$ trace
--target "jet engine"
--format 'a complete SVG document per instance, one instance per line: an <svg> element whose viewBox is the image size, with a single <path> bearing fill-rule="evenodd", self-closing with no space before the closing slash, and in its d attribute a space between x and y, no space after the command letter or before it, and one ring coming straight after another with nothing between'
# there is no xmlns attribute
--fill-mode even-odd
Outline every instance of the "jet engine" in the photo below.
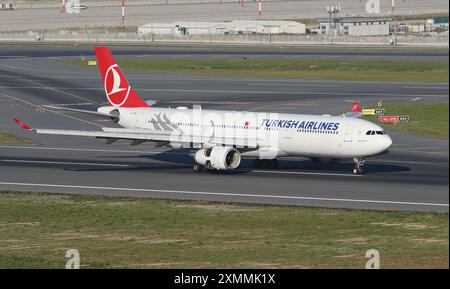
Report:
<svg viewBox="0 0 450 289"><path fill-rule="evenodd" d="M204 166L208 169L227 170L236 169L239 165L241 160L241 156L240 152L236 149L231 147L213 147L206 149L201 149L196 152L194 158L197 163Z"/></svg>

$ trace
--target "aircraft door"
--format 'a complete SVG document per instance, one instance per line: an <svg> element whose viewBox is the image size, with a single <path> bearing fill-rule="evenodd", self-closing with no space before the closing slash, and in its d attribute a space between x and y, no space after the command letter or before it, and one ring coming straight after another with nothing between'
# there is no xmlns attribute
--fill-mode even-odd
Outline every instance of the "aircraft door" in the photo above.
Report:
<svg viewBox="0 0 450 289"><path fill-rule="evenodd" d="M353 133L352 129L348 129L350 128L346 129L344 138L344 142L352 142L353 140Z"/></svg>

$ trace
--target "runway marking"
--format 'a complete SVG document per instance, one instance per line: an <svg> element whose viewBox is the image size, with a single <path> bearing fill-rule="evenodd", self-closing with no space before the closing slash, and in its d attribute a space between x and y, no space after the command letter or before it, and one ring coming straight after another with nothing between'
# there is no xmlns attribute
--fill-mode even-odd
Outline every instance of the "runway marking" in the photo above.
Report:
<svg viewBox="0 0 450 289"><path fill-rule="evenodd" d="M313 79L309 80L303 79L275 79L267 80L269 79L246 78L240 79L236 78L222 77L216 79L212 78L196 77L191 77L184 75L177 75L177 80L194 81L203 81L232 82L260 82L267 83L271 82L276 83L282 82L299 83L335 83L339 84L344 83L359 83L380 84L384 85L389 84L394 84L403 85L407 84L420 85L440 85L445 86L440 89L448 89L448 83L440 83L418 82L385 81L355 80L323 80ZM92 79L98 78L98 74L86 75L54 75L48 74L47 77L52 78L86 79ZM132 81L137 80L162 80L167 81L167 76L157 76L148 74L148 76L139 76L131 77L127 78ZM14 76L2 74L0 77L4 77L15 78ZM17 68L12 66L7 66L9 68ZM0 66L6 66L6 65L0 63ZM61 71L61 73L67 73L67 71Z"/></svg>
<svg viewBox="0 0 450 289"><path fill-rule="evenodd" d="M344 174L334 173L325 173L305 172L285 171L261 170L237 170L240 171L248 171L258 173L264 173L283 174L288 174L307 175L314 175L329 176L333 176L352 177L363 177L363 175Z"/></svg>
<svg viewBox="0 0 450 289"><path fill-rule="evenodd" d="M85 120L57 111L48 109L45 109L47 111L55 114L61 116L69 118L82 122L99 127L103 127L101 125ZM1 93L0 92L0 96L3 96L7 98L21 102L30 106L33 107L40 109L44 109L42 106L38 105L22 99L12 96Z"/></svg>
<svg viewBox="0 0 450 289"><path fill-rule="evenodd" d="M438 147L434 146L435 147L405 147L400 149L405 150L421 150L436 149L443 149L442 147Z"/></svg>
<svg viewBox="0 0 450 289"><path fill-rule="evenodd" d="M442 151L443 148L439 148L441 150L437 151L424 151L419 149L421 148L391 148L390 150L396 151L411 152L423 153L432 154L438 154L445 155L449 153L449 151ZM433 149L439 149L437 148L435 148Z"/></svg>
<svg viewBox="0 0 450 289"><path fill-rule="evenodd" d="M341 92L312 92L290 91L265 91L243 90L213 90L191 89L168 89L146 88L136 88L141 91L162 92L172 92L207 93L222 93L245 94L278 94L301 95L332 95L355 96L359 97L366 96L379 96L402 97L413 97L418 94L387 93L367 93L363 92L359 93ZM79 97L69 93L64 92L63 90L104 90L100 87L56 87L30 86L19 86L15 87L11 86L0 86L0 88L6 88L11 89L15 88L28 89L41 89L52 90L75 97L101 105L101 104L91 100ZM425 97L449 98L449 96L444 94L443 95L435 94L421 94Z"/></svg>
<svg viewBox="0 0 450 289"><path fill-rule="evenodd" d="M76 165L95 166L102 166L121 167L129 167L132 165L116 164L96 163L76 162L69 162L49 161L37 161L25 160L10 159L6 160L0 160L2 162L21 163L27 163L46 164L61 164Z"/></svg>
<svg viewBox="0 0 450 289"><path fill-rule="evenodd" d="M441 87L425 86L405 86L401 88L410 89L429 89L442 90L446 90L450 89L447 87Z"/></svg>
<svg viewBox="0 0 450 289"><path fill-rule="evenodd" d="M68 92L62 91L61 89L52 87L27 79L23 78L18 78L25 81L39 86L45 89L55 91L59 93L73 97L87 102L91 102L101 106L102 104L92 100L82 97L78 96Z"/></svg>
<svg viewBox="0 0 450 289"><path fill-rule="evenodd" d="M287 86L300 87L340 87L340 85L334 84L335 85L331 84L290 84ZM273 84L265 83L261 83L255 84L249 83L246 85L251 86L273 86Z"/></svg>
<svg viewBox="0 0 450 289"><path fill-rule="evenodd" d="M217 101L199 100L180 100L176 101L169 101L165 103L174 104L184 104L188 103L193 104L207 104L226 105L241 105L252 104L255 102L249 102L229 101Z"/></svg>
<svg viewBox="0 0 450 289"><path fill-rule="evenodd" d="M55 104L46 104L49 106L59 107L76 106L90 106L94 104L93 102L86 102L82 103L71 103Z"/></svg>
<svg viewBox="0 0 450 289"><path fill-rule="evenodd" d="M292 106L294 106L289 109L297 109L298 106L316 106L318 105L314 102L310 102L312 103L291 103L282 104L270 105L260 106L248 109L246 110L249 111L256 111L266 109L276 108L277 107ZM286 109L285 107L284 109Z"/></svg>
<svg viewBox="0 0 450 289"><path fill-rule="evenodd" d="M16 56L12 55L10 56L0 56L0 58L28 58L28 56L18 55Z"/></svg>
<svg viewBox="0 0 450 289"><path fill-rule="evenodd" d="M49 147L36 147L16 146L0 146L0 148L18 149L22 149L43 150L49 150L70 151L75 151L96 152L109 152L124 153L137 154L135 153L154 154L158 154L162 153L171 154L180 154L184 155L187 153L178 152L180 153L174 152L166 152L162 151L158 152L146 151L124 150L116 150L94 149L87 149L71 148Z"/></svg>
<svg viewBox="0 0 450 289"><path fill-rule="evenodd" d="M375 159L370 159L371 163L373 162L378 163L394 163L411 164L415 164L434 165L448 165L448 163L438 162L432 162L414 161L401 161L393 160Z"/></svg>
<svg viewBox="0 0 450 289"><path fill-rule="evenodd" d="M412 98L410 101L412 102L417 101L422 99L422 97L415 97L417 98Z"/></svg>
<svg viewBox="0 0 450 289"><path fill-rule="evenodd" d="M413 202L403 201L373 200L369 199L356 199L334 198L329 198L293 196L275 195L252 194L244 193L245 194L237 193L211 192L201 191L174 190L156 189L145 189L135 188L115 187L95 186L73 185L50 184L30 183L0 182L0 185L35 187L60 188L86 189L95 190L124 191L159 193L170 193L174 194L197 195L225 196L259 198L277 199L306 200L315 201L338 202L361 203L388 204L395 205L418 206L425 206L446 207L450 204L440 203Z"/></svg>
<svg viewBox="0 0 450 289"><path fill-rule="evenodd" d="M18 146L4 145L0 145L0 148L11 149L16 149L39 150L50 150L67 151L90 152L97 152L116 153L139 154L152 154L150 155L165 153L163 154L178 155L188 155L188 152L178 152L156 151L146 151L132 150L96 149L71 148L51 147L38 147ZM448 165L448 163L436 162L431 162L409 161L405 160L405 161L388 160L380 159L370 159L371 162L389 162L394 163L415 164ZM310 174L307 172L293 172L291 173L298 174ZM286 157L285 160L291 160L296 157ZM278 173L290 173L290 172L276 171ZM347 176L352 176L354 175L341 174ZM268 172L266 171L259 171L262 172ZM401 151L401 149L395 149ZM395 150L394 148L390 150Z"/></svg>

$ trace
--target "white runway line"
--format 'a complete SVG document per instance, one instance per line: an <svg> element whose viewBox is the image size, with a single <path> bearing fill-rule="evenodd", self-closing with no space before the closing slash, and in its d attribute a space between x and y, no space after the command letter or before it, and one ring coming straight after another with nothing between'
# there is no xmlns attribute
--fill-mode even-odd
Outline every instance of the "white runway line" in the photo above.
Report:
<svg viewBox="0 0 450 289"><path fill-rule="evenodd" d="M139 154L152 154L150 155L165 153L163 154L176 155L188 155L188 152L174 152L158 151L124 150L110 149L112 150L104 149L72 148L50 147L42 147L22 146L0 145L0 148L11 149L37 150L73 151L77 152L97 152L116 153ZM370 159L371 162L382 163L382 162L393 163L415 164L434 165L448 165L448 163L438 162L407 161L378 159ZM307 172L291 172L295 174L310 174ZM390 150L405 151L409 152L412 150L394 149ZM285 173L289 174L290 172L285 171L275 171L278 173ZM296 157L287 157L282 159L291 160ZM341 174L345 176L350 176L345 174ZM434 153L432 152L425 152L428 153ZM262 172L268 172L266 171L259 171ZM257 170L253 172L258 172Z"/></svg>
<svg viewBox="0 0 450 289"><path fill-rule="evenodd" d="M147 192L154 193L170 193L175 194L198 195L223 196L259 198L280 199L302 200L317 201L342 202L376 204L407 205L405 206L425 206L446 207L450 204L440 203L411 202L403 201L372 200L356 199L325 198L313 197L287 196L281 195L272 195L250 194L229 193L197 191L177 190L151 189L128 188L116 187L92 186L73 185L53 184L26 183L4 182L0 182L0 185L9 186L39 187L56 188L62 188L85 189L96 190L119 191Z"/></svg>
<svg viewBox="0 0 450 289"><path fill-rule="evenodd" d="M266 91L244 90L214 90L192 89L169 89L147 88L137 88L141 91L161 92L194 93L218 93L241 94L278 94L301 95L322 95L355 96L359 97L364 96L380 96L403 97L413 97L418 94L394 93L368 93L360 92L362 93L338 92L314 92L292 91ZM52 89L65 90L103 90L103 87L51 87ZM48 87L36 86L0 86L1 89L33 89L48 90ZM429 94L422 94L423 97L449 98L449 95Z"/></svg>
<svg viewBox="0 0 450 289"><path fill-rule="evenodd" d="M130 167L131 165L116 164L96 163L76 162L69 162L49 161L35 161L27 160L3 159L5 160L0 160L1 162L18 163L26 163L47 164L57 164L74 165L95 166L101 166L120 167Z"/></svg>
<svg viewBox="0 0 450 289"><path fill-rule="evenodd" d="M363 177L363 175L344 174L334 173L325 173L305 172L287 171L283 171L263 170L250 170L251 171L249 172L261 173L280 174L288 174L307 175L312 175L329 176L333 176L352 177ZM249 170L237 170L240 171L248 172Z"/></svg>
<svg viewBox="0 0 450 289"><path fill-rule="evenodd" d="M370 159L370 162L373 163L393 163L410 164L414 164L433 165L444 165L448 166L449 165L448 163L438 162L432 162L414 161L400 161L394 160L376 159Z"/></svg>
<svg viewBox="0 0 450 289"><path fill-rule="evenodd" d="M428 89L443 90L447 90L450 88L446 87L426 86L405 86L401 88L408 89Z"/></svg>
<svg viewBox="0 0 450 289"><path fill-rule="evenodd" d="M391 148L390 150L394 151L407 152L421 153L426 154L431 154L444 155L444 156L449 154L449 151L428 151L416 150L412 148L400 149Z"/></svg>
<svg viewBox="0 0 450 289"><path fill-rule="evenodd" d="M0 146L0 148L15 149L19 149L40 150L52 150L65 151L96 152L108 152L117 153L144 154L156 154L163 153L163 152L167 154L186 154L181 152L179 153L175 152L153 151L149 151L117 150L95 149L85 149L71 148L49 147L38 147L16 146Z"/></svg>
<svg viewBox="0 0 450 289"><path fill-rule="evenodd" d="M339 87L342 85L332 84L297 84L293 83L295 84L290 84L285 86L294 87ZM251 86L273 86L273 84L267 83L249 83L246 85Z"/></svg>
<svg viewBox="0 0 450 289"><path fill-rule="evenodd" d="M245 78L238 78L228 77L216 78L192 77L181 75L177 75L177 80L190 81L205 81L212 82L210 81L226 83L227 82L243 82L248 83L248 82L279 83L325 83L348 84L352 83L363 84L380 84L384 85L388 84L401 85L405 85L405 82L385 81L344 80L326 80L314 79L310 80L296 79L271 79ZM62 75L68 71L61 71L61 74L57 75L50 75L52 74L45 75L49 78L57 78L61 79L65 78L74 79L98 79L98 74L92 74L92 76L80 75ZM144 80L148 82L150 80L155 80L167 81L167 76L156 76L151 74L144 76L141 73L140 76L136 76L130 75L129 80L132 81ZM433 85L440 85L445 86L440 89L448 89L448 83L433 83ZM426 82L409 82L414 85L426 85L431 84ZM6 77L13 78L15 76L0 74L0 77Z"/></svg>

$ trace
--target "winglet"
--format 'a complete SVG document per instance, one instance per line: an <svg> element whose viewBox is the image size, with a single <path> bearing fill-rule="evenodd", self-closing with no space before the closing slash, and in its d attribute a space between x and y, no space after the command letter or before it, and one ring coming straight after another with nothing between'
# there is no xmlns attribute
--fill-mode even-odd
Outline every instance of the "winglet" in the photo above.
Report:
<svg viewBox="0 0 450 289"><path fill-rule="evenodd" d="M360 118L362 116L362 112L361 107L358 101L356 99L353 103L351 111L343 114L343 117L349 117Z"/></svg>
<svg viewBox="0 0 450 289"><path fill-rule="evenodd" d="M14 118L14 121L20 126L24 129L29 130L29 131L33 130L33 128L22 121L16 118Z"/></svg>

